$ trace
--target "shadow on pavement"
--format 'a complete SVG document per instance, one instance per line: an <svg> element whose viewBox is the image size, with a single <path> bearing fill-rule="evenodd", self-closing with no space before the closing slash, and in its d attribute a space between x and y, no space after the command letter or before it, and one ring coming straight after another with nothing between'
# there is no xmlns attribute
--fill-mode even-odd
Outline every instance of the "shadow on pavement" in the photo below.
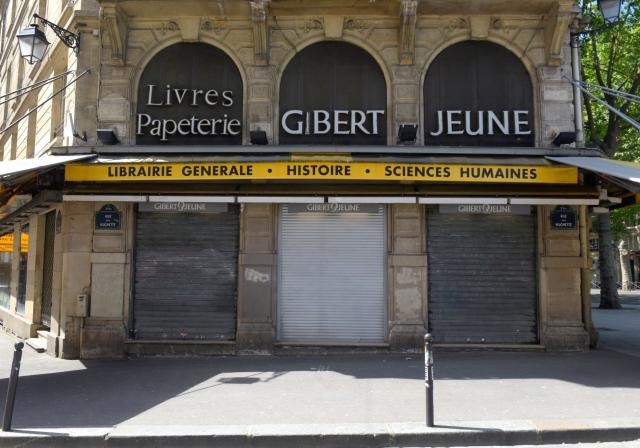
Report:
<svg viewBox="0 0 640 448"><path fill-rule="evenodd" d="M29 375L20 378L14 421L14 428L46 427L102 427L116 425L141 414L170 399L182 399L197 392L221 386L243 388L250 394L253 387L276 380L287 381L288 373L327 371L350 377L343 381L366 379L409 379L419 381L423 379L423 360L421 355L403 356L359 355L355 356L299 357L236 357L197 359L141 359L114 361L85 361L85 370ZM436 381L465 380L553 379L598 388L640 388L640 358L605 350L588 353L522 353L476 352L436 353ZM4 398L8 380L3 378L0 382L0 397ZM294 381L290 386L295 391L302 386ZM354 382L346 383L341 387L356 387ZM210 403L210 409L215 410L216 403Z"/></svg>

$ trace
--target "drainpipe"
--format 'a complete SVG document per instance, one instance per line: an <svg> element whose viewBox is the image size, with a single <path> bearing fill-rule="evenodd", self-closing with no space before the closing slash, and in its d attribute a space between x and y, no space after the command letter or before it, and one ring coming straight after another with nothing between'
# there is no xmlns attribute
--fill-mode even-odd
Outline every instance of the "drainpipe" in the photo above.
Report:
<svg viewBox="0 0 640 448"><path fill-rule="evenodd" d="M573 84L574 102L574 113L576 137L576 147L581 148L585 146L584 126L583 111L582 92L578 84ZM576 17L572 25L570 38L572 54L572 72L573 80L577 82L581 82L581 70L580 47L579 35L581 19Z"/></svg>

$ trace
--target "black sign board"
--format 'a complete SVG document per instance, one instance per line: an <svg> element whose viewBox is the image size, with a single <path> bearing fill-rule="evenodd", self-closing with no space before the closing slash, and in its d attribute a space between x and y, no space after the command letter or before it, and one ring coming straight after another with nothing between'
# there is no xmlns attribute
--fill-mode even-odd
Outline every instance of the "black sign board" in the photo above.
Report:
<svg viewBox="0 0 640 448"><path fill-rule="evenodd" d="M280 86L279 113L279 144L358 145L385 145L387 141L387 88L384 75L379 65L371 55L357 46L344 42L326 41L311 45L298 53L287 66L283 74Z"/></svg>
<svg viewBox="0 0 640 448"><path fill-rule="evenodd" d="M553 211L551 215L551 228L555 230L575 230L577 227L577 215L574 209L568 206L562 205L556 207Z"/></svg>
<svg viewBox="0 0 640 448"><path fill-rule="evenodd" d="M233 60L223 51L205 43L179 43L166 48L157 54L146 67L142 75L138 88L136 123L136 144L143 145L169 144L174 145L238 145L242 143L243 125L243 82L239 71Z"/></svg>
<svg viewBox="0 0 640 448"><path fill-rule="evenodd" d="M426 76L424 89L425 125L425 145L442 146L489 146L518 147L535 146L534 125L533 90L529 73L517 56L502 46L490 42L466 41L447 48L433 61Z"/></svg>
<svg viewBox="0 0 640 448"><path fill-rule="evenodd" d="M95 216L95 230L121 230L121 212L114 206L110 204L107 204L98 211Z"/></svg>

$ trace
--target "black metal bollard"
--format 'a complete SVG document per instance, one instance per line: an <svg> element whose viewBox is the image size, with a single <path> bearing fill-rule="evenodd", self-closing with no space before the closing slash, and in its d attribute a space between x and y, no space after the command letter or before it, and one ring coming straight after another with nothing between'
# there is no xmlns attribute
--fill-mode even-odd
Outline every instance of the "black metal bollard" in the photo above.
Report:
<svg viewBox="0 0 640 448"><path fill-rule="evenodd" d="M434 427L434 399L433 395L434 391L433 358L433 352L432 343L433 339L431 334L427 333L424 338L425 342L425 376L426 398L426 427Z"/></svg>
<svg viewBox="0 0 640 448"><path fill-rule="evenodd" d="M8 386L4 413L2 431L10 431L12 420L16 394L18 382L20 366L22 355L22 350L24 346L23 342L16 343Z"/></svg>

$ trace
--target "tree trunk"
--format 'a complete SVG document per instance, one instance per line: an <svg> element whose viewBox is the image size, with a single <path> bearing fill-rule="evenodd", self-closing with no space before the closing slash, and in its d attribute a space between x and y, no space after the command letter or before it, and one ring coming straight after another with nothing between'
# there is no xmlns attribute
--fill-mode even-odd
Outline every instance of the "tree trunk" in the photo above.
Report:
<svg viewBox="0 0 640 448"><path fill-rule="evenodd" d="M621 282L623 291L629 291L630 289L631 276L629 256L629 252L626 247L627 243L623 238L618 245L618 249L620 262L621 272Z"/></svg>
<svg viewBox="0 0 640 448"><path fill-rule="evenodd" d="M611 309L619 309L621 308L617 291L615 263L615 252L611 227L610 212L598 214L599 226L599 261L601 286L600 301L600 308Z"/></svg>

